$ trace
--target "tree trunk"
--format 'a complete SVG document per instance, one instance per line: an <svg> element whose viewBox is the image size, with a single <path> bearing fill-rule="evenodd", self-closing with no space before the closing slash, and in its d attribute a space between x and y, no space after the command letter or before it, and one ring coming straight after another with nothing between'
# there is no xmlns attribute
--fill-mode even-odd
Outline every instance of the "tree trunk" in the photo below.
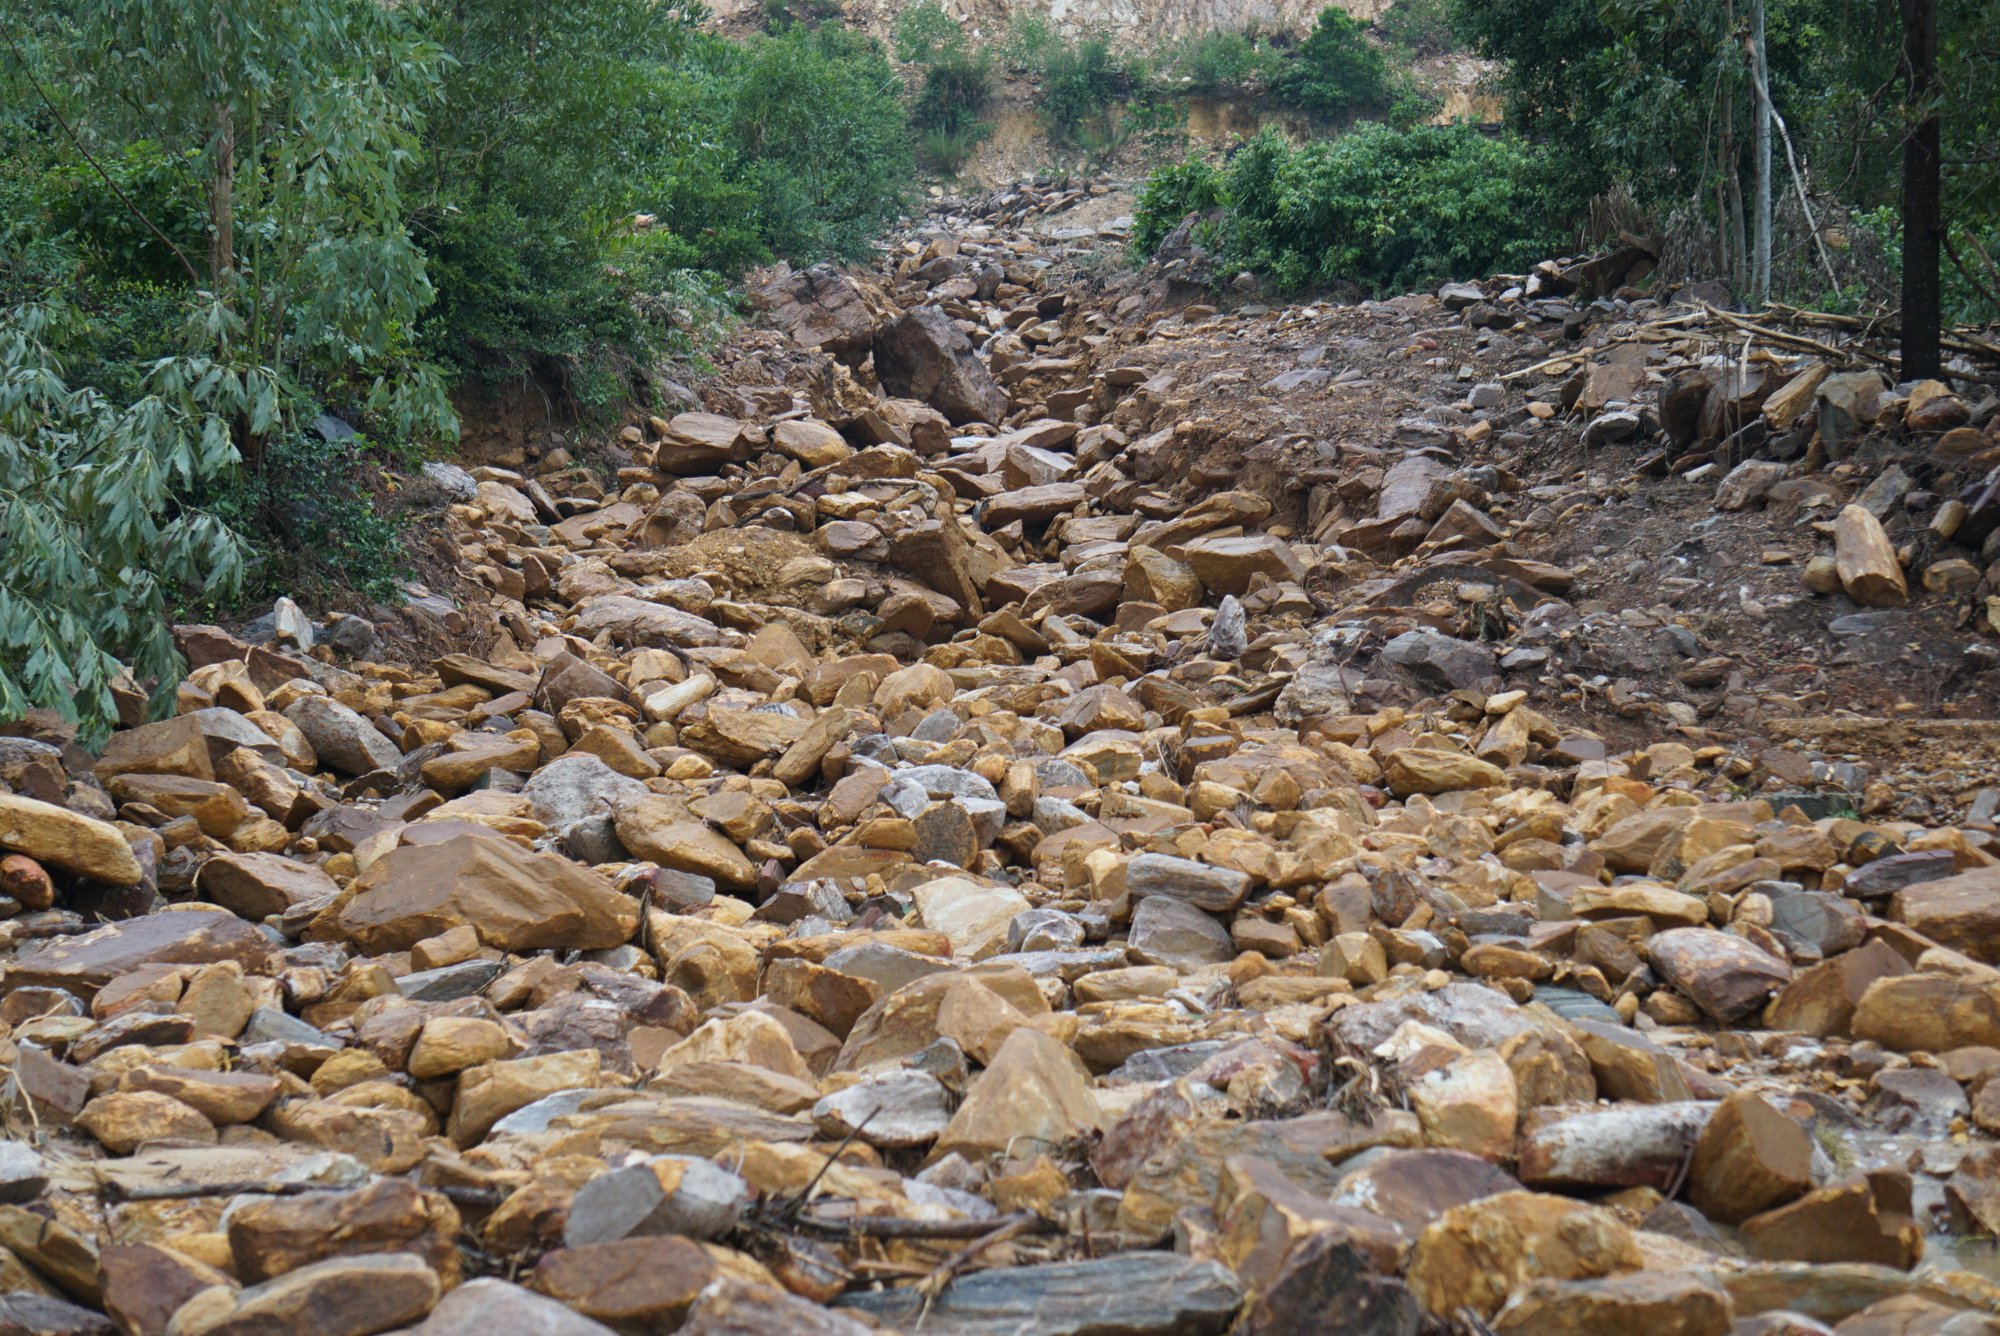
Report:
<svg viewBox="0 0 2000 1336"><path fill-rule="evenodd" d="M214 169L210 190L210 273L211 285L219 298L224 297L228 278L234 267L233 198L236 150L233 114L228 103L217 103L215 107L215 127L216 145Z"/></svg>
<svg viewBox="0 0 2000 1336"><path fill-rule="evenodd" d="M1918 120L1906 129L1902 200L1903 252L1901 331L1901 376L1905 380L1937 377L1941 371L1941 319L1940 296L1941 201L1940 126L1933 101L1936 75L1936 20L1934 0L1902 0L1906 105Z"/></svg>
<svg viewBox="0 0 2000 1336"><path fill-rule="evenodd" d="M1766 93L1757 97L1753 121L1753 235L1752 286L1754 298L1760 305L1770 301L1772 280L1772 110L1768 102L1769 76L1765 15L1766 0L1752 0L1751 21L1751 55L1755 85Z"/></svg>
<svg viewBox="0 0 2000 1336"><path fill-rule="evenodd" d="M1740 159L1735 130L1735 99L1733 90L1724 89L1722 109L1722 161L1728 212L1722 223L1729 236L1733 260L1731 268L1731 286L1739 301L1747 295L1750 273L1748 244L1746 234L1745 202L1742 188Z"/></svg>

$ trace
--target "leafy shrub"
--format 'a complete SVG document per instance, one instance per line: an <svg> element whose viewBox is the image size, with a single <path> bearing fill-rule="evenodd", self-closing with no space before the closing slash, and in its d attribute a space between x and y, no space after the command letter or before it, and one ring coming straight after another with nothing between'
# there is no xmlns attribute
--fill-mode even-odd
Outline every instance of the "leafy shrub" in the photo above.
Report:
<svg viewBox="0 0 2000 1336"><path fill-rule="evenodd" d="M187 279L180 260L134 212L158 226L185 253L198 253L206 246L204 204L188 155L173 158L148 139L97 157L100 171L77 159L63 159L48 170L41 202L51 231L68 235L95 276L103 280L177 284Z"/></svg>
<svg viewBox="0 0 2000 1336"><path fill-rule="evenodd" d="M1112 137L1112 104L1130 94L1140 72L1117 58L1104 37L1089 37L1074 43L1057 41L1048 47L1041 68L1041 112L1050 137L1062 146L1100 145Z"/></svg>
<svg viewBox="0 0 2000 1336"><path fill-rule="evenodd" d="M483 0L478 6L423 0L437 39L455 58L430 151L433 179L416 216L440 298L424 327L426 346L460 375L497 382L531 375L589 416L609 412L630 398L651 363L687 340L672 314L686 306L657 299L697 270L732 277L777 255L803 262L856 255L900 204L913 168L896 81L879 49L834 25L814 27L812 3L793 4L778 33L738 46L696 29L686 15L650 0L581 0L558 11L535 0Z"/></svg>
<svg viewBox="0 0 2000 1336"><path fill-rule="evenodd" d="M1283 66L1283 56L1255 31L1228 31L1216 30L1187 39L1168 55L1165 74L1188 92L1201 96L1238 97L1253 95L1266 89Z"/></svg>
<svg viewBox="0 0 2000 1336"><path fill-rule="evenodd" d="M921 83L908 111L910 123L918 133L918 155L929 167L955 174L978 143L992 132L982 115L993 97L992 55L988 50L973 51L966 43L962 26L932 0L923 0L900 15L895 32L896 57L921 69Z"/></svg>
<svg viewBox="0 0 2000 1336"><path fill-rule="evenodd" d="M1000 60L1005 67L1016 73L1027 73L1041 69L1045 63L1050 49L1061 40L1045 16L1031 12L1018 12L1010 19L1007 31L999 47Z"/></svg>
<svg viewBox="0 0 2000 1336"><path fill-rule="evenodd" d="M604 264L601 239L589 233L565 233L552 218L524 212L518 200L499 196L470 203L438 221L432 233L431 271L441 295L439 318L430 325L431 347L444 361L481 380L501 382L532 374L588 412L618 398L618 371L636 349L647 347L653 338L614 271Z"/></svg>
<svg viewBox="0 0 2000 1336"><path fill-rule="evenodd" d="M903 11L896 21L894 32L894 48L897 60L926 67L944 58L965 52L964 30L958 21L952 18L936 0L921 0Z"/></svg>
<svg viewBox="0 0 2000 1336"><path fill-rule="evenodd" d="M1166 95L1155 85L1136 95L1125 105L1117 121L1118 137L1125 143L1137 143L1144 158L1153 163L1170 163L1185 157L1188 148L1187 111L1184 102Z"/></svg>
<svg viewBox="0 0 2000 1336"><path fill-rule="evenodd" d="M1181 163L1156 171L1147 180L1139 194L1130 246L1141 257L1151 257L1166 236L1189 214L1213 208L1223 202L1224 170L1201 159L1191 158Z"/></svg>
<svg viewBox="0 0 2000 1336"><path fill-rule="evenodd" d="M844 15L837 0L763 0L763 14L767 31L782 34L797 26L818 27L824 24L840 22Z"/></svg>
<svg viewBox="0 0 2000 1336"><path fill-rule="evenodd" d="M983 52L975 54L960 48L942 54L924 69L922 83L910 109L910 122L922 132L940 131L964 137L976 143L990 133L991 127L982 117L993 97L991 57Z"/></svg>
<svg viewBox="0 0 2000 1336"><path fill-rule="evenodd" d="M1393 127L1404 131L1436 119L1445 105L1442 98L1417 86L1414 81L1407 78L1399 81L1398 90L1384 115L1384 120Z"/></svg>
<svg viewBox="0 0 2000 1336"><path fill-rule="evenodd" d="M1376 22L1376 27L1385 40L1414 58L1445 54L1454 49L1455 37L1452 25L1449 0L1395 0Z"/></svg>
<svg viewBox="0 0 2000 1336"><path fill-rule="evenodd" d="M1275 91L1285 103L1315 115L1331 119L1387 105L1393 94L1389 65L1381 50L1369 41L1366 26L1337 8L1322 9L1312 31L1300 44L1278 76Z"/></svg>
<svg viewBox="0 0 2000 1336"><path fill-rule="evenodd" d="M1535 150L1517 138L1490 139L1471 126L1420 126L1405 130L1365 122L1340 138L1295 144L1273 129L1249 141L1221 168L1190 162L1156 175L1141 194L1133 247L1145 255L1191 210L1221 204L1225 213L1211 241L1231 268L1246 268L1267 275L1281 290L1349 283L1378 292L1424 289L1446 278L1480 275L1530 262L1551 245L1554 212Z"/></svg>
<svg viewBox="0 0 2000 1336"><path fill-rule="evenodd" d="M757 39L742 49L729 81L729 135L764 203L762 232L774 253L791 256L855 258L863 254L880 228L905 206L913 171L913 156L900 97L901 85L879 46L845 29L826 27Z"/></svg>
<svg viewBox="0 0 2000 1336"><path fill-rule="evenodd" d="M244 593L262 600L332 583L344 584L377 599L394 600L407 573L400 524L355 480L372 450L366 438L357 435L331 440L312 427L272 439L264 471L238 475L212 501L215 513L251 538Z"/></svg>
<svg viewBox="0 0 2000 1336"><path fill-rule="evenodd" d="M982 125L971 131L933 130L925 131L918 143L918 156L929 168L952 176L960 171L990 127Z"/></svg>
<svg viewBox="0 0 2000 1336"><path fill-rule="evenodd" d="M960 52L948 56L927 67L920 90L910 109L910 122L924 132L940 131L968 138L972 143L985 137L991 128L981 120L993 94L990 64L986 57Z"/></svg>
<svg viewBox="0 0 2000 1336"><path fill-rule="evenodd" d="M1818 296L1813 303L1817 309L1847 311L1893 306L1900 298L1900 277L1903 261L1903 239L1900 209L1886 205L1852 214L1848 220L1846 245L1835 263L1850 273L1841 289ZM1940 268L1940 300L1945 324L1990 324L2000 320L2000 272L1987 270L1985 259L2000 259L2000 225L1953 220L1946 225L1947 238L1972 270L1972 275L1948 258ZM1880 257L1876 265L1865 264L1862 257ZM1813 266L1813 280L1819 280L1820 272Z"/></svg>

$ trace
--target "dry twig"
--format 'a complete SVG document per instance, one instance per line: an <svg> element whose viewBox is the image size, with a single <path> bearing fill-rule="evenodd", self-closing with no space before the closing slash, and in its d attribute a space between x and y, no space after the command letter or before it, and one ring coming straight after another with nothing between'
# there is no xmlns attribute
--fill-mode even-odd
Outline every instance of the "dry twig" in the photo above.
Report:
<svg viewBox="0 0 2000 1336"><path fill-rule="evenodd" d="M1041 1233L1053 1228L1032 1212L1021 1212L998 1219L941 1221L889 1216L857 1216L835 1219L801 1211L794 1221L799 1228L832 1236L856 1236L887 1239L978 1239L1001 1225L1024 1221L1026 1226L1019 1233Z"/></svg>
<svg viewBox="0 0 2000 1336"><path fill-rule="evenodd" d="M957 1275L969 1265L984 1250L1028 1233L1041 1221L1033 1212L1020 1212L949 1257L914 1288L924 1297L917 1324L921 1326L936 1299Z"/></svg>

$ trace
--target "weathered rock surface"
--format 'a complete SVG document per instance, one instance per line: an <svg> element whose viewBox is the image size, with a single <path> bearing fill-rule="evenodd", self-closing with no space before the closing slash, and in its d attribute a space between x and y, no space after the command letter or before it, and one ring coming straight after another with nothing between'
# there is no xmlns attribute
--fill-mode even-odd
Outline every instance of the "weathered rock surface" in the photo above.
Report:
<svg viewBox="0 0 2000 1336"><path fill-rule="evenodd" d="M54 804L18 795L0 795L0 849L12 850L71 873L118 885L130 885L141 880L142 872L134 852L115 827Z"/></svg>
<svg viewBox="0 0 2000 1336"><path fill-rule="evenodd" d="M508 841L481 835L462 835L434 845L413 845L387 852L356 880L354 896L341 907L335 920L338 931L368 952L401 950L460 926L471 926L483 944L504 950L614 947L628 940L638 924L637 905L600 877L552 855L525 853Z"/></svg>
<svg viewBox="0 0 2000 1336"><path fill-rule="evenodd" d="M1155 1253L1136 1253L1102 1260L986 1271L952 1286L929 1311L941 1330L973 1336L998 1336L1027 1329L1047 1333L1128 1332L1136 1336L1205 1336L1226 1331L1243 1298L1233 1276L1220 1265ZM906 1290L853 1297L851 1305L889 1322L914 1324L923 1305Z"/></svg>
<svg viewBox="0 0 2000 1336"><path fill-rule="evenodd" d="M874 341L875 365L882 384L890 393L920 400L941 411L955 426L977 421L998 422L1005 416L1008 398L973 352L970 342L940 308L927 305L907 312L877 330Z"/></svg>

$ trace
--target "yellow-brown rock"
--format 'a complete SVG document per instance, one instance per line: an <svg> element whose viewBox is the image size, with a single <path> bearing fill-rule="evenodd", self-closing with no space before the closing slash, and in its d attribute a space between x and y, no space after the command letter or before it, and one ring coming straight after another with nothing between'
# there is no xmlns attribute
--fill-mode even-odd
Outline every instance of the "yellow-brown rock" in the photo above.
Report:
<svg viewBox="0 0 2000 1336"><path fill-rule="evenodd" d="M1468 789L1490 788L1503 783L1506 775L1499 767L1473 756L1440 748L1404 747L1390 753L1381 762L1385 779L1392 792L1400 796L1416 794L1439 794Z"/></svg>
<svg viewBox="0 0 2000 1336"><path fill-rule="evenodd" d="M367 952L398 951L464 923L473 926L484 943L504 950L606 948L627 942L637 927L637 904L596 873L566 859L529 852L504 839L463 834L435 845L399 847L373 862L356 881L354 896L339 909L333 926Z"/></svg>
<svg viewBox="0 0 2000 1336"><path fill-rule="evenodd" d="M0 794L0 848L21 852L39 862L73 874L117 885L133 885L141 880L141 868L131 848L116 827L56 805L15 794Z"/></svg>
<svg viewBox="0 0 2000 1336"><path fill-rule="evenodd" d="M972 1158L1003 1152L1054 1151L1102 1128L1103 1116L1085 1066L1059 1040L1024 1026L1009 1035L985 1071L977 1079L934 1148L938 1156L956 1152Z"/></svg>
<svg viewBox="0 0 2000 1336"><path fill-rule="evenodd" d="M1509 1192L1451 1208L1421 1232L1412 1259L1407 1279L1426 1309L1445 1314L1464 1306L1489 1319L1513 1292L1535 1279L1576 1280L1638 1270L1643 1260L1630 1229L1608 1211L1566 1197L1526 1192Z"/></svg>

